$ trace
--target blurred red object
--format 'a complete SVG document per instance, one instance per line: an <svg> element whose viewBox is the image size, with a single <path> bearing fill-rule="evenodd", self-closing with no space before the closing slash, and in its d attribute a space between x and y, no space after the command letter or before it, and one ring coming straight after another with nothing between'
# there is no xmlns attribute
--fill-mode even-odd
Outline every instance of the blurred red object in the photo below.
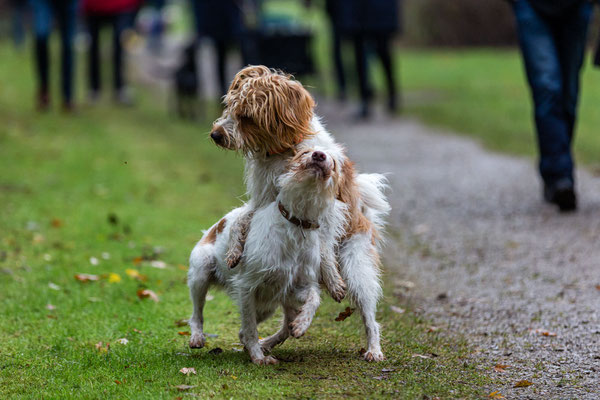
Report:
<svg viewBox="0 0 600 400"><path fill-rule="evenodd" d="M109 15L126 12L131 12L137 10L142 4L143 0L83 0L82 9L85 14Z"/></svg>

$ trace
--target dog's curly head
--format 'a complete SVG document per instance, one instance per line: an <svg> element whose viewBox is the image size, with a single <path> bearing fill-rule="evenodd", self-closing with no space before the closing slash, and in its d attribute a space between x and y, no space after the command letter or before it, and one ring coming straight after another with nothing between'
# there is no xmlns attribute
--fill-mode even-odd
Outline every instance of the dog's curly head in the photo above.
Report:
<svg viewBox="0 0 600 400"><path fill-rule="evenodd" d="M311 95L301 84L290 76L263 66L248 66L236 74L224 99L225 108L222 116L213 125L212 138L219 146L240 151L246 154L273 154L280 153L292 148L306 137L313 134L310 126L315 103Z"/></svg>

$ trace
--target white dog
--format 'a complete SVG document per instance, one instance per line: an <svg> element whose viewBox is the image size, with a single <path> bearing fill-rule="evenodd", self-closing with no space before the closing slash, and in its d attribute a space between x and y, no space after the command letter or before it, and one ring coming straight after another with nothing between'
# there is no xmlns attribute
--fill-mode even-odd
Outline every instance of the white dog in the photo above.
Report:
<svg viewBox="0 0 600 400"><path fill-rule="evenodd" d="M322 262L326 264L338 263L350 300L356 305L362 317L367 336L367 350L363 357L368 361L379 361L384 359L380 344L380 329L376 319L376 307L381 294L379 278L379 247L385 218L389 212L390 207L383 192L386 187L385 178L378 174L357 174L352 163L343 150L333 139L313 112L315 103L308 91L297 81L288 76L263 66L248 66L237 73L224 100L225 108L221 117L213 125L211 137L219 147L242 152L246 157L246 180L250 202L231 230L226 261L231 268L248 253L244 250L245 236L254 211L273 201L278 195L277 179L285 168L289 159L304 149L318 146L331 155L341 172L336 198L345 204L347 210L344 223L344 232L334 247L322 249ZM321 231L321 240L328 240L328 229Z"/></svg>
<svg viewBox="0 0 600 400"><path fill-rule="evenodd" d="M340 301L344 293L343 282L334 263L327 265L321 263L321 250L325 247L333 247L343 232L346 211L346 205L335 198L342 172L332 157L325 152L317 149L310 149L298 154L288 162L285 171L278 179L279 193L275 201L255 211L247 235L244 260L238 268L232 269L226 264L225 259L231 228L241 216L247 212L248 205L231 211L208 231L194 248L191 255L188 282L194 307L193 314L189 322L191 329L190 347L196 348L204 346L203 325L203 309L206 293L211 284L223 285L231 297L237 301L241 315L240 339L255 364L273 364L278 360L264 354L291 335L297 338L303 335L310 325L320 302L319 279L323 280L331 293L336 293ZM284 323L279 332L259 343L257 325L273 314L280 304L284 310ZM322 242L319 230L327 229L328 240Z"/></svg>

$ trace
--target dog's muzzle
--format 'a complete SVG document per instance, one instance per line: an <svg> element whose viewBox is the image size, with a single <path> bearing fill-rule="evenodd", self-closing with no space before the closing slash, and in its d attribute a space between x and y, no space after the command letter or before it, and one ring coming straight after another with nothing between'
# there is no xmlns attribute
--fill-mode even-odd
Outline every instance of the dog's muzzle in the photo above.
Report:
<svg viewBox="0 0 600 400"><path fill-rule="evenodd" d="M211 139L218 145L223 145L224 143L224 135L218 130L214 130L210 135Z"/></svg>

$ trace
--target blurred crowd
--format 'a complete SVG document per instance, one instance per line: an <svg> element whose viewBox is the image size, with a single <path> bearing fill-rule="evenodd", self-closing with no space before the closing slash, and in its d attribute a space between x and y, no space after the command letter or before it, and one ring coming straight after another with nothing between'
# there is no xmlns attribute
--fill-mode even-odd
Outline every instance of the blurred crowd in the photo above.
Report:
<svg viewBox="0 0 600 400"><path fill-rule="evenodd" d="M210 43L214 50L219 93L223 95L228 87L227 69L228 55L237 52L242 64L263 64L297 75L307 75L315 72L312 52L313 32L308 28L273 17L266 17L262 12L265 0L11 0L12 32L15 44L20 47L24 45L26 27L31 26L33 33L34 51L38 88L35 96L38 110L47 110L51 105L49 39L52 32L56 31L60 38L60 68L62 109L68 112L74 109L74 44L77 33L84 34L87 63L87 101L93 104L100 98L102 85L101 34L104 26L111 30L111 54L113 97L116 102L123 105L130 105L134 102L126 80L124 46L135 30L139 33L139 9L152 10L144 25L147 45L152 54L160 55L166 23L162 9L169 4L176 4L190 10L192 25L195 29L191 49L184 49L180 69L196 72L195 52L201 40ZM399 0L288 0L280 3L297 3L309 9L318 7L325 11L330 23L332 40L331 54L335 68L338 98L342 100L347 99L349 75L356 78L360 104L356 117L367 118L370 114L370 105L374 92L368 74L371 55L377 56L383 65L387 86L387 105L390 112L396 112L399 103L391 49L392 39L401 29ZM342 57L342 42L354 52L352 74L347 73ZM176 88L187 83L191 87L180 92L191 96L201 85L188 75L184 82L173 82ZM174 73L173 79L183 75Z"/></svg>

